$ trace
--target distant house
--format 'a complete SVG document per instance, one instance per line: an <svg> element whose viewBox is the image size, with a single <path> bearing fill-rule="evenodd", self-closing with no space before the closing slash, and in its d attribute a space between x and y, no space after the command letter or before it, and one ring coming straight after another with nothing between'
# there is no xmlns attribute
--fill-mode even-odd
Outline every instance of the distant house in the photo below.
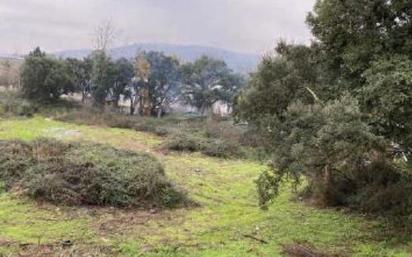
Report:
<svg viewBox="0 0 412 257"><path fill-rule="evenodd" d="M187 105L180 101L178 101L170 105L170 108L172 112L183 113L199 113L199 111L195 107ZM218 102L217 102L212 106L212 110L213 114L217 114L223 116L227 116L231 114L231 109L227 104L220 101Z"/></svg>

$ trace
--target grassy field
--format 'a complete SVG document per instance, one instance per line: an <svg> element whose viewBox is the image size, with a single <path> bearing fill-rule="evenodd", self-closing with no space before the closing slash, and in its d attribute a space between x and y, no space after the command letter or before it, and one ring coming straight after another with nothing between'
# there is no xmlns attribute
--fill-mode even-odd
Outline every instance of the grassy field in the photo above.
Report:
<svg viewBox="0 0 412 257"><path fill-rule="evenodd" d="M315 248L331 254L336 253L342 256L369 257L401 257L412 256L412 236L406 236L381 221L351 214L333 209L318 209L301 202L292 200L292 194L286 185L281 195L267 212L258 208L254 180L264 166L255 162L244 160L228 160L206 157L197 153L191 154L163 153L157 149L164 139L150 134L128 130L76 125L54 121L40 116L32 118L0 120L0 139L13 139L32 140L39 137L49 137L71 141L88 141L108 144L118 148L150 152L156 155L166 167L167 174L180 187L187 191L190 197L197 202L200 206L187 209L167 210L120 210L111 208L65 207L36 202L18 197L13 193L6 193L0 188L0 256L180 256L201 257L283 256L282 251L283 246L297 243Z"/></svg>

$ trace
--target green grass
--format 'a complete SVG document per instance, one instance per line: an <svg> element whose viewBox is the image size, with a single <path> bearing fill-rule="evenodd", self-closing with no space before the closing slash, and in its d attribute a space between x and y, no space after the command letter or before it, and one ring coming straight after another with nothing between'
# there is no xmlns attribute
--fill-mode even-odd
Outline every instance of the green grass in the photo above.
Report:
<svg viewBox="0 0 412 257"><path fill-rule="evenodd" d="M412 256L412 238L397 235L397 231L392 231L383 221L368 219L364 217L332 209L318 209L299 202L291 201L291 190L286 185L281 195L267 211L263 211L258 208L254 180L263 167L261 164L244 160L227 160L207 157L198 153L190 154L173 153L165 156L155 150L162 143L162 139L153 135L129 130L82 126L53 121L40 117L29 119L0 120L0 139L10 139L15 138L29 140L46 136L58 138L63 140L90 141L109 144L121 148L151 151L162 161L166 168L167 175L179 186L188 191L190 197L199 203L200 207L162 211L152 213L142 210L122 210L94 208L59 208L49 205L45 207L24 199L17 198L11 193L0 193L0 239L21 243L47 242L55 242L61 240L70 240L86 249L108 245L119 256L169 257L176 256L204 257L281 256L282 245L297 242L305 242L323 250L342 253L357 257L401 257ZM19 247L5 247L0 245L0 257L2 252L19 252ZM245 236L250 235L265 240L267 245Z"/></svg>

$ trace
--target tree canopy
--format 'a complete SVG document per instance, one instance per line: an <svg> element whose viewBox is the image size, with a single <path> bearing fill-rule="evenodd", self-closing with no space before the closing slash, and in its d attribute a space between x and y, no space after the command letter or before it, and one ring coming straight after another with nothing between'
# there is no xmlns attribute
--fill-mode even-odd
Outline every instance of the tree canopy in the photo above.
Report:
<svg viewBox="0 0 412 257"><path fill-rule="evenodd" d="M411 1L360 1L318 0L313 12L306 18L316 39L311 46L290 45L283 42L278 43L275 57L265 57L247 87L237 98L235 112L238 118L247 121L268 142L267 146L273 154L272 163L257 181L260 199L263 206L277 195L282 179L288 177L298 184L303 177L308 181L310 194L326 205L345 205L362 211L389 212L405 215L412 212L412 200L409 196L412 183L411 174L404 169L405 164L395 158L393 145L398 145L405 153L412 145L411 105L412 47Z"/></svg>
<svg viewBox="0 0 412 257"><path fill-rule="evenodd" d="M201 113L205 113L211 108L213 104L219 101L231 102L235 94L243 85L243 78L236 74L222 61L204 56L194 62L183 65L181 70L183 79L182 78L181 94L184 102L189 105L196 107Z"/></svg>
<svg viewBox="0 0 412 257"><path fill-rule="evenodd" d="M38 48L37 48L26 57L21 73L22 92L25 97L33 101L45 103L56 101L62 94L74 91L74 85L69 70L65 64L61 61L48 56Z"/></svg>

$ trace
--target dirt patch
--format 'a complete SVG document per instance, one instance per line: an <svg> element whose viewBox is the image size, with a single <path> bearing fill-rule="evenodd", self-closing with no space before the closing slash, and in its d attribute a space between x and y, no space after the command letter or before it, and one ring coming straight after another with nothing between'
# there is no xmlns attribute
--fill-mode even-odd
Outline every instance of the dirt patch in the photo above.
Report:
<svg viewBox="0 0 412 257"><path fill-rule="evenodd" d="M293 244L284 245L283 248L283 252L284 256L291 257L345 257L348 256L344 254L327 252L322 250L317 249L313 246L309 244L305 243L295 243Z"/></svg>
<svg viewBox="0 0 412 257"><path fill-rule="evenodd" d="M49 128L44 131L45 136L46 135L50 135L52 137L59 139L64 139L77 138L81 136L82 135L80 131L76 130L71 130L63 128L55 127L53 128Z"/></svg>
<svg viewBox="0 0 412 257"><path fill-rule="evenodd" d="M102 209L100 210L96 210L95 214L97 218L94 226L99 235L103 237L114 234L126 234L133 230L137 227L143 227L153 220L160 221L176 220L176 213L165 210L152 209L150 210L132 210L128 211L124 210L118 210L106 211Z"/></svg>
<svg viewBox="0 0 412 257"><path fill-rule="evenodd" d="M26 243L16 242L4 240L0 240L0 247L3 247L13 249L14 254L8 255L10 257L53 257L57 256L88 257L98 257L115 256L115 253L111 250L109 246L100 246L84 244L77 244L71 241L63 241L52 243L45 244L39 243Z"/></svg>

